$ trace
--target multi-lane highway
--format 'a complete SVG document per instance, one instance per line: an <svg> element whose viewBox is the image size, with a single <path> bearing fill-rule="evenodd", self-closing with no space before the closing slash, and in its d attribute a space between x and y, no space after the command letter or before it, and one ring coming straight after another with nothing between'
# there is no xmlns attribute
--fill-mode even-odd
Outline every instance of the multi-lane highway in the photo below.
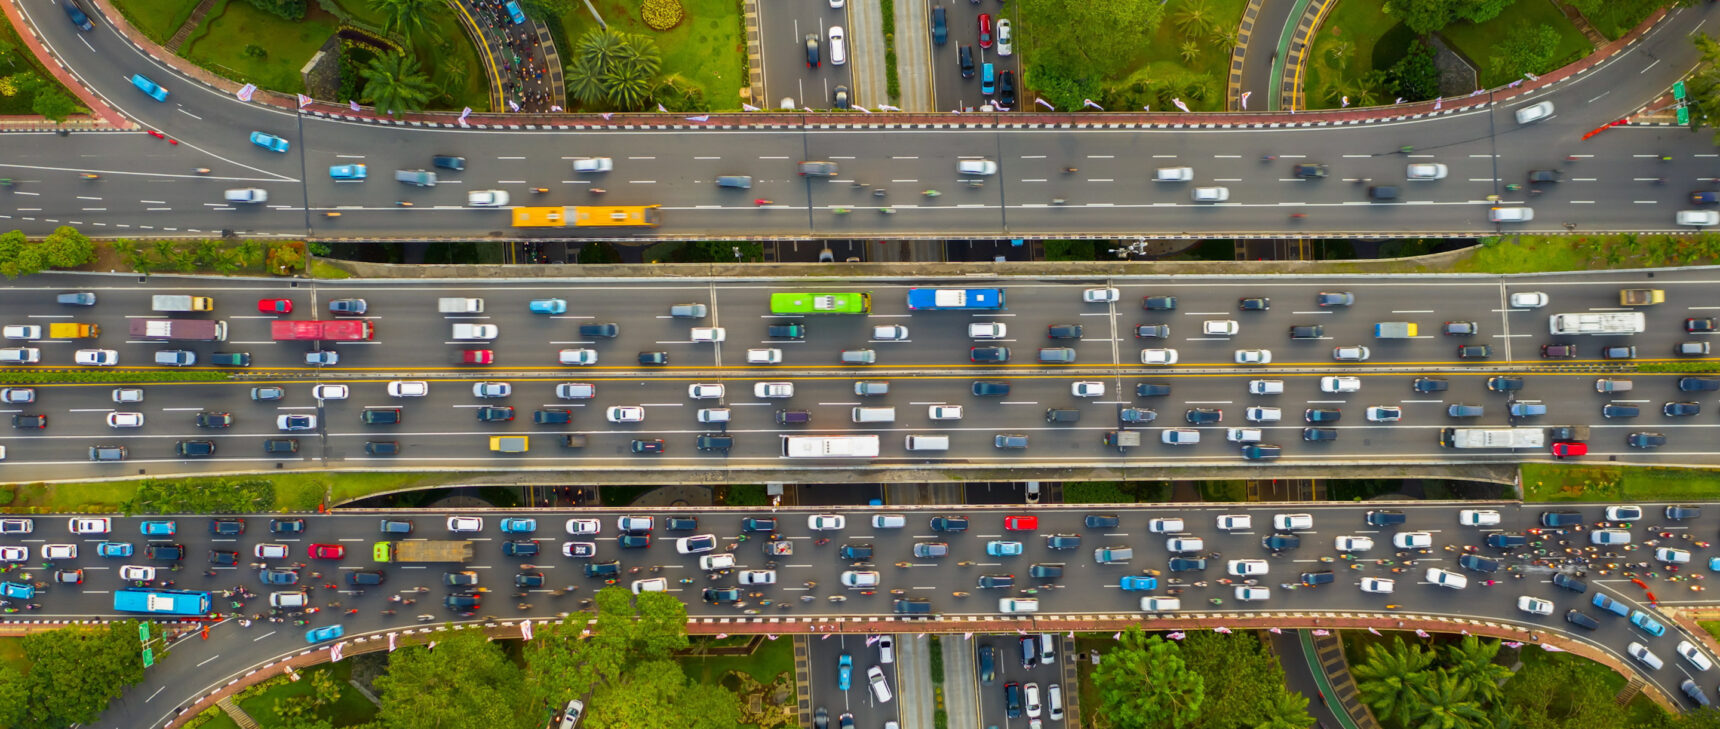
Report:
<svg viewBox="0 0 1720 729"><path fill-rule="evenodd" d="M1690 636L1650 602L1679 607L1707 602L1689 576L1709 573L1714 512L1667 519L1666 504L1638 504L1643 514L1634 522L1607 522L1602 506L1522 507L1507 503L1394 503L1365 505L1167 505L1161 508L1049 507L947 507L939 509L615 510L305 516L302 533L272 533L269 517L251 517L240 535L213 535L209 516L169 516L175 533L143 536L145 518L112 517L105 533L72 534L66 517L34 516L32 532L0 535L0 548L28 548L22 562L37 565L50 545L75 545L78 556L53 561L55 570L81 569L82 585L59 584L32 599L42 606L30 618L99 618L113 615L113 591L132 585L118 575L124 566L158 567L154 587L171 577L177 590L250 590L235 612L223 598L209 644L185 643L151 682L183 681L173 691L193 695L200 686L182 675L194 663L209 681L304 645L303 630L340 622L350 635L427 621L489 616L511 619L575 611L606 578L586 576L589 567L618 562L613 581L624 587L646 580L687 602L691 617L784 621L783 628L852 616L914 618L1140 616L1166 627L1181 617L1356 614L1475 618L1565 636L1619 657L1636 641L1664 661L1659 670L1624 661L1671 697L1685 676L1699 676L1674 650ZM470 539L476 555L466 563L379 563L370 558L374 542ZM316 615L277 610L281 619L310 618L306 625L270 621L270 593L307 591ZM645 546L624 546L618 519L631 516L651 519ZM171 560L145 558L147 545L183 544L185 570L166 572ZM1591 545L1591 536L1606 527L1628 535L1629 547ZM1458 588L1430 584L1429 569L1446 570L1466 582ZM410 535L378 533L383 519L413 520ZM101 543L124 543L134 549L132 557L97 557ZM1675 570L1656 557L1661 547L1680 549L1688 563ZM1630 624L1633 610L1665 627L1658 637ZM296 584L263 584L262 567L289 572ZM212 549L238 552L236 566L208 566ZM354 588L350 575L381 570L382 585ZM1238 560L1251 560L1266 572L1250 578L1230 574ZM441 604L450 595L472 595L480 604L450 610ZM856 649L856 690L875 653ZM999 662L1020 662L1013 640L1000 642ZM1542 528L1550 512L1570 515L1564 531ZM591 544L591 557L564 557L564 544ZM1398 515L1403 524L1370 525L1368 512ZM1345 558L1337 543L1344 537L1369 541ZM589 519L596 533L570 534L569 519ZM1391 593L1365 592L1363 580L1390 580ZM536 546L537 556L507 556L508 544ZM1261 589L1260 601L1238 602L1237 588ZM1520 609L1523 597L1546 602L1538 615ZM1464 509L1479 510L1480 527L1460 524ZM1597 594L1620 605L1620 616L1595 605ZM449 575L464 572L476 583L448 587ZM1519 546L1497 549L1488 542L1521 535ZM469 519L476 531L451 531L453 518ZM531 524L502 533L505 519L531 519ZM774 559L765 546L776 541L793 545ZM1593 629L1571 622L1570 610L1592 618ZM312 556L331 547L345 550L337 559ZM50 581L50 575L26 567L27 579ZM1421 539L1421 549L1395 546L1404 539ZM286 556L257 557L262 544ZM1488 560L1465 566L1463 554ZM1147 607L1142 599L1177 600Z"/></svg>
<svg viewBox="0 0 1720 729"><path fill-rule="evenodd" d="M1708 270L1646 274L1592 274L1537 277L1140 279L1004 282L1005 311L908 311L903 281L855 281L818 284L827 291L871 291L870 315L771 316L768 295L802 287L777 281L444 282L282 283L159 277L37 276L0 289L7 324L98 323L96 339L7 342L41 351L40 365L6 365L6 371L90 369L71 365L80 348L112 349L122 369L164 370L152 364L155 351L185 348L206 364L215 353L246 353L253 363L225 382L144 384L141 403L115 403L115 383L34 385L31 401L0 404L24 426L0 431L9 481L294 468L692 469L745 479L749 470L840 466L856 474L905 467L1236 465L1245 463L1230 429L1257 429L1259 441L1283 447L1280 464L1473 463L1552 458L1545 449L1445 449L1437 444L1442 427L1591 425L1592 458L1662 464L1711 463L1715 402L1704 392L1679 389L1711 357L1671 355L1680 343L1706 344L1708 334L1686 332L1686 319L1705 320L1718 308ZM1667 303L1645 307L1646 331L1632 336L1550 335L1547 320L1554 313L1619 312L1619 290L1641 285L1665 290ZM329 300L363 298L378 338L361 342L273 342L268 329L272 320L325 318ZM140 341L127 336L131 320L166 316L227 321L226 343ZM783 435L880 435L879 459L783 458ZM209 295L216 301L213 313L149 314L151 296L165 293ZM482 314L442 314L436 300L449 295L484 299ZM450 340L454 325L494 324L497 340ZM175 444L186 439L217 444L210 458L180 459ZM1376 339L1373 328L1384 321L1418 324L1410 338ZM948 451L907 450L910 435L948 435ZM494 435L527 436L527 453L492 453ZM88 449L101 444L127 447L122 461L92 463ZM973 347L1008 347L1007 363L973 363ZM94 308L56 305L55 293L95 292ZM390 397L389 382L426 382L427 396ZM695 448L701 433L733 436L728 452ZM1073 364L1038 363L1040 348L1072 348ZM1511 294L1540 292L1550 301L1539 309L1510 306ZM592 350L596 365L559 365L561 350ZM1201 442L1177 446L1161 442L1172 427L1197 431ZM303 364L307 351L338 351L339 364L320 368ZM460 351L493 351L489 366L453 365ZM1138 430L1139 447L1106 446L1107 432ZM563 315L532 314L530 300L565 299ZM282 415L315 415L309 431L282 432ZM1086 288L1117 287L1115 303L1084 303ZM616 323L616 338L580 336L579 325ZM1601 347L1636 346L1637 360L1602 360ZM804 340L769 336L768 326L803 323ZM259 314L257 301L292 300L293 314ZM1175 350L1176 365L1142 365L1142 353ZM1353 306L1318 306L1320 292L1354 294ZM871 350L874 365L841 365L842 351ZM673 318L672 305L705 304L704 319ZM1521 390L1492 391L1487 382L1496 376L1522 377ZM346 384L345 399L312 397L317 384ZM724 342L693 342L694 327L721 327ZM1636 432L1664 435L1658 449L1626 445ZM1575 344L1575 358L1544 358L1542 345ZM891 418L855 423L855 407L884 408ZM297 439L297 452L264 453L267 439ZM475 397L480 381L510 385L504 397ZM513 421L480 421L485 406L512 408ZM141 427L109 427L113 412L141 414ZM971 326L996 324L1005 331L1000 339L974 339ZM1174 296L1175 310L1143 310L1147 296ZM231 414L229 427L197 427L205 412ZM1337 361L1336 348L1367 347L1366 361ZM791 383L790 397L761 396L760 383ZM1597 393L1599 379L1629 380L1629 392ZM400 423L365 423L362 413L396 410ZM641 407L643 421L615 422L614 407ZM1545 415L1512 418L1509 404L1545 406ZM1397 407L1400 420L1369 421L1370 407ZM1270 352L1268 364L1237 364L1237 352ZM1695 416L1664 415L1670 402L1695 402ZM1473 322L1473 336L1444 335L1446 322ZM975 395L975 382L1008 385L1007 395ZM780 364L748 363L756 349L780 352ZM958 405L960 419L932 420L933 406ZM565 383L592 385L590 396L558 397ZM1080 327L1080 339L1049 339L1057 324ZM572 412L566 425L534 422L539 413ZM1308 442L1308 427L1330 427L1337 440ZM633 442L660 440L664 453L633 453ZM1190 410L1217 411L1219 423L1190 423ZM1239 311L1241 298L1268 298L1265 311ZM727 408L729 422L701 422L699 412ZM257 387L281 387L281 400L253 400ZM1459 359L1463 345L1491 348L1486 358ZM876 339L879 326L906 328L904 339ZM1414 382L1441 379L1450 389L1418 393ZM639 355L665 352L667 366L641 366ZM1138 327L1168 325L1168 337L1139 337ZM1025 448L998 447L999 435L1026 436ZM856 395L859 383L886 383L885 394ZM1214 322L1235 322L1235 335L1207 334ZM372 454L366 443L395 443L399 454ZM1309 422L1309 410L1334 410L1337 421ZM1297 326L1319 326L1314 339L1290 339ZM1453 405L1478 405L1480 415L1454 417ZM1255 394L1260 382L1282 384L1281 394ZM1635 371L1646 360L1671 370L1652 374ZM1142 394L1142 385L1167 385L1168 395ZM1098 394L1077 396L1077 383L1096 383ZM564 447L565 435L586 436L582 448ZM1328 377L1352 377L1350 392Z"/></svg>
<svg viewBox="0 0 1720 729"><path fill-rule="evenodd" d="M729 130L686 121L688 129L488 130L360 124L245 103L176 75L118 37L100 17L95 31L80 35L54 6L23 10L67 67L119 111L180 141L175 147L129 134L11 135L1 174L17 182L0 194L0 220L35 235L62 225L154 236L203 236L215 231L340 237L483 238L511 235L508 211L466 208L466 192L487 189L509 191L515 205L663 204L661 236L1063 236L1076 233L1151 235L1367 232L1373 235L1468 235L1504 231L1671 231L1692 190L1712 189L1711 149L1676 127L1619 127L1585 140L1584 134L1634 112L1686 73L1699 59L1687 35L1705 30L1720 10L1706 6L1676 8L1641 40L1577 77L1491 105L1481 96L1431 116L1368 124L1308 122L1314 126L1232 127L1223 116L1195 117L1198 126L1145 129L964 127L925 129L815 127ZM442 171L436 188L395 183L394 170L426 169L439 153L465 156L465 172ZM1490 195L1536 210L1533 222L1496 225L1489 222ZM569 160L596 155L614 159L613 172L575 175ZM141 71L172 92L165 102L154 101L127 81ZM840 171L831 178L800 177L796 161L834 160ZM975 178L956 173L958 159L993 159L999 173ZM1407 180L1409 163L1444 163L1450 172L1441 180ZM936 53L942 60L975 31L964 16L951 19L951 41ZM270 198L262 204L227 204L224 189L263 188ZM367 164L370 178L359 183L331 179L329 166ZM1508 191L1538 168L1562 171L1563 181ZM1550 117L1519 125L1515 112L1543 100L1555 103ZM274 134L290 144L283 154L250 143L253 130ZM1156 167L1192 167L1188 182L1153 182ZM553 229L547 235L579 238L631 235L625 231ZM720 175L751 175L750 191L718 188ZM1327 164L1325 179L1297 178L1293 164ZM1226 188L1227 201L1196 202L1195 187ZM1370 202L1369 187L1399 186L1399 198Z"/></svg>

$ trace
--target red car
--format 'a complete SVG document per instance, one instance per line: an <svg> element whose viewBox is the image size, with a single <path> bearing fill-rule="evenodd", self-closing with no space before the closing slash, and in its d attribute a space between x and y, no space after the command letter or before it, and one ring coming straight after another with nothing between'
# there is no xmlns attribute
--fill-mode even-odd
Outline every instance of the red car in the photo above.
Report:
<svg viewBox="0 0 1720 729"><path fill-rule="evenodd" d="M344 546L340 545L318 544L312 543L309 548L309 553L312 558L319 559L338 560L344 558Z"/></svg>
<svg viewBox="0 0 1720 729"><path fill-rule="evenodd" d="M1012 531L1019 531L1036 530L1038 525L1037 516L1007 516L1004 521L1004 529Z"/></svg>
<svg viewBox="0 0 1720 729"><path fill-rule="evenodd" d="M1551 448L1551 452L1555 457L1560 458L1575 457L1587 455L1588 449L1586 443L1582 442L1559 441L1552 444Z"/></svg>
<svg viewBox="0 0 1720 729"><path fill-rule="evenodd" d="M993 37L992 20L989 14L983 13L978 16L978 45L982 48L991 48L993 44Z"/></svg>
<svg viewBox="0 0 1720 729"><path fill-rule="evenodd" d="M459 364L492 364L494 355L492 350L464 350L460 353Z"/></svg>
<svg viewBox="0 0 1720 729"><path fill-rule="evenodd" d="M293 305L291 300L287 299L260 299L257 305L258 311L263 313L284 315L289 314L293 311Z"/></svg>

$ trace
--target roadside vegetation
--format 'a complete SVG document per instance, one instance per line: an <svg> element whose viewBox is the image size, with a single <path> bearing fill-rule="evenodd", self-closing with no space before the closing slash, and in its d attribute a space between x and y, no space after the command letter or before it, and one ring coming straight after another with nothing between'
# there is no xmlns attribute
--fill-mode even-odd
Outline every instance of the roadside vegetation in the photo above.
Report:
<svg viewBox="0 0 1720 729"><path fill-rule="evenodd" d="M1316 721L1307 711L1308 698L1287 688L1281 664L1253 633L1220 634L1207 631L1189 631L1180 641L1145 632L1133 625L1117 638L1088 634L1077 638L1081 725L1109 729L1304 729ZM1092 649L1100 653L1097 667L1083 654Z"/></svg>
<svg viewBox="0 0 1720 729"><path fill-rule="evenodd" d="M637 0L526 0L527 12L549 24L562 55L570 110L588 112L655 110L658 103L671 113L739 109L749 77L740 0L677 0L678 15L659 0L642 3ZM754 106L772 108L778 100L752 99ZM607 25L607 29L593 17L593 9Z"/></svg>
<svg viewBox="0 0 1720 729"><path fill-rule="evenodd" d="M1610 502L1704 500L1720 498L1720 471L1570 463L1525 463L1520 466L1524 502Z"/></svg>
<svg viewBox="0 0 1720 729"><path fill-rule="evenodd" d="M32 55L9 22L0 22L0 115L38 115L58 123L76 114L88 114L89 110Z"/></svg>
<svg viewBox="0 0 1720 729"><path fill-rule="evenodd" d="M0 512L26 514L71 513L237 513L312 512L323 506L332 507L366 497L393 491L472 482L482 477L478 474L455 472L402 473L388 472L363 472L355 473L299 473L225 477L169 479L153 478L82 483L50 484L38 483L0 484Z"/></svg>
<svg viewBox="0 0 1720 729"><path fill-rule="evenodd" d="M139 622L121 619L107 624L69 627L7 640L4 660L0 660L0 727L11 729L59 729L78 724L90 724L125 688L141 681L145 674L139 650Z"/></svg>
<svg viewBox="0 0 1720 729"><path fill-rule="evenodd" d="M1015 43L1021 50L1024 86L1032 91L1022 94L1021 111L1042 110L1031 99L1037 94L1064 112L1083 111L1089 98L1107 111L1176 111L1173 100L1179 100L1193 111L1224 110L1227 70L1246 0L1112 0L1090 3L1055 0L1020 0L1013 10ZM1273 42L1256 35L1255 42Z"/></svg>

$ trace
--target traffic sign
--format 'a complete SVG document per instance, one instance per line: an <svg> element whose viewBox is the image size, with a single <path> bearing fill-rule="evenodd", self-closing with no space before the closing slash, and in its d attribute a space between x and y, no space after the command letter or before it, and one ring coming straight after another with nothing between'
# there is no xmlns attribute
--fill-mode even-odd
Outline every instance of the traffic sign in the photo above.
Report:
<svg viewBox="0 0 1720 729"><path fill-rule="evenodd" d="M143 667L148 668L152 666L154 662L153 649L146 648L142 653Z"/></svg>

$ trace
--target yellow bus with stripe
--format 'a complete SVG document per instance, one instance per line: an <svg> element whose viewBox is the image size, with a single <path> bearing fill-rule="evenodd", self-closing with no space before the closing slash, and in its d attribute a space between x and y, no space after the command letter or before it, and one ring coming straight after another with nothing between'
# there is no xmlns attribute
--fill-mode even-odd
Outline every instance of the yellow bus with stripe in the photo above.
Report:
<svg viewBox="0 0 1720 729"><path fill-rule="evenodd" d="M637 206L579 206L557 207L513 207L513 227L565 227L571 225L575 227L656 227L659 221L658 214L659 205Z"/></svg>

